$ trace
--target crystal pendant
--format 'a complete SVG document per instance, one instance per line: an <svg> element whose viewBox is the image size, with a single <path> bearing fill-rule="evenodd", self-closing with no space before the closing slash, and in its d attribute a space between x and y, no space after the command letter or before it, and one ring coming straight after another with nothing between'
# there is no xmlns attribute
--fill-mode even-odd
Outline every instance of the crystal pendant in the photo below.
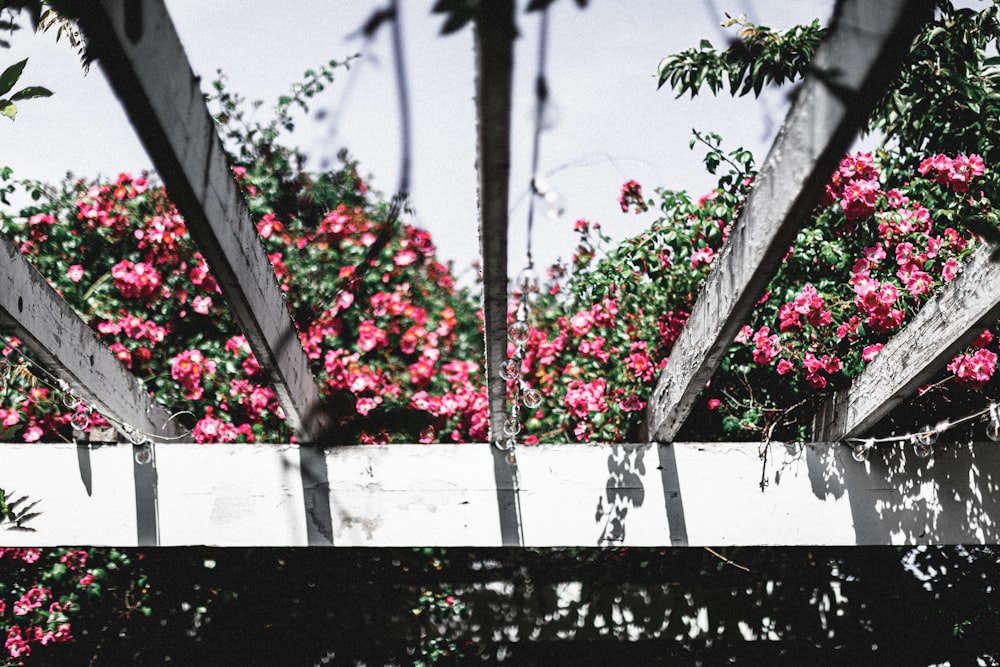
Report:
<svg viewBox="0 0 1000 667"><path fill-rule="evenodd" d="M543 396L540 391L532 387L528 387L523 391L522 400L525 406L533 409L539 407L543 401Z"/></svg>
<svg viewBox="0 0 1000 667"><path fill-rule="evenodd" d="M519 421L516 417L509 417L504 423L503 430L506 435L512 437L518 435L521 429L521 425Z"/></svg>
<svg viewBox="0 0 1000 667"><path fill-rule="evenodd" d="M507 381L512 381L517 379L520 374L520 359L515 357L507 359L500 365L499 372L500 377Z"/></svg>
<svg viewBox="0 0 1000 667"><path fill-rule="evenodd" d="M869 454L873 446L872 441L867 441L862 443L858 443L853 449L852 456L855 461L860 462L864 462L868 460Z"/></svg>
<svg viewBox="0 0 1000 667"><path fill-rule="evenodd" d="M516 320L508 326L508 340L518 346L522 346L528 341L530 330L527 322L523 320Z"/></svg>
<svg viewBox="0 0 1000 667"><path fill-rule="evenodd" d="M148 464L152 461L153 455L151 446L148 443L143 445L138 446L135 448L134 457L135 462L140 465L144 465Z"/></svg>
<svg viewBox="0 0 1000 667"><path fill-rule="evenodd" d="M914 446L914 451L915 455L919 458L926 458L930 456L932 452L932 447L928 445L924 445L917 442Z"/></svg>
<svg viewBox="0 0 1000 667"><path fill-rule="evenodd" d="M519 274L516 280L516 287L526 294L537 294L540 290L540 286L539 279L536 273L532 268L529 267L522 270Z"/></svg>

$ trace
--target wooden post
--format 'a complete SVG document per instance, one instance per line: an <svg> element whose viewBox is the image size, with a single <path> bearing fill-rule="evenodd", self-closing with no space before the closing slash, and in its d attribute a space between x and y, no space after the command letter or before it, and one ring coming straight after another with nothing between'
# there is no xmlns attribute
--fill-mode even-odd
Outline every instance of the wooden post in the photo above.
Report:
<svg viewBox="0 0 1000 667"><path fill-rule="evenodd" d="M849 0L838 3L834 29L818 50L810 73L761 169L750 196L722 250L648 403L646 431L653 441L672 441L738 332L775 272L803 222L808 219L830 176L875 102L891 83L919 28L932 17L932 3L927 0L888 0L881 2Z"/></svg>
<svg viewBox="0 0 1000 667"><path fill-rule="evenodd" d="M503 430L507 407L507 384L498 374L499 367L507 358L507 307L508 220L510 159L510 121L512 90L514 23L514 3L510 0L481 3L475 24L477 51L477 139L481 252L482 260L485 359L489 412L489 441L493 455L497 497L504 545L522 545L517 463L494 445L506 439Z"/></svg>
<svg viewBox="0 0 1000 667"><path fill-rule="evenodd" d="M199 248L300 440L309 442L331 437L328 418L286 304L245 202L233 176L197 79L192 71L163 0L128 1L102 0L80 9L79 23L87 37L89 52L96 55Z"/></svg>

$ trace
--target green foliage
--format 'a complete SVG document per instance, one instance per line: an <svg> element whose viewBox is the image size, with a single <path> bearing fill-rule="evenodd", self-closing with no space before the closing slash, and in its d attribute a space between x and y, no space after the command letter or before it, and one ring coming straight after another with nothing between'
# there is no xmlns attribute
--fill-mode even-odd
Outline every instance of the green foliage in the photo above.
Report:
<svg viewBox="0 0 1000 667"><path fill-rule="evenodd" d="M658 65L658 88L667 84L681 96L687 91L693 98L705 85L714 95L728 86L731 94L743 96L752 91L758 97L765 86L771 83L779 85L801 77L825 32L817 20L806 26L797 26L784 31L775 31L766 26L757 26L746 21L745 17L732 18L728 16L722 26L739 26L738 38L725 50L720 52L707 40L702 40L698 48L694 48L663 58Z"/></svg>
<svg viewBox="0 0 1000 667"><path fill-rule="evenodd" d="M29 521L41 514L41 512L31 511L39 504L39 500L28 503L28 496L23 495L18 498L14 492L8 492L0 487L0 529L5 530L34 531L35 529L27 525Z"/></svg>
<svg viewBox="0 0 1000 667"><path fill-rule="evenodd" d="M19 80L27 63L27 58L6 68L0 75L0 113L12 120L16 119L17 108L14 102L42 97L52 96L52 91L40 86L26 86L12 93L11 92L15 85Z"/></svg>

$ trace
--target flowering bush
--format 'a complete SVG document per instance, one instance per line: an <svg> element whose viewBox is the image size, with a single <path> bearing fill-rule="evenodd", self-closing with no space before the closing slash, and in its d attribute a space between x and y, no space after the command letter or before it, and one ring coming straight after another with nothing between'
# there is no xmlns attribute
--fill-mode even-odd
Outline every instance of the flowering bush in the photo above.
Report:
<svg viewBox="0 0 1000 667"><path fill-rule="evenodd" d="M257 134L239 125L238 103L219 86L218 100L232 126L228 136L250 144L250 136L266 136L271 148L238 151L252 163L234 165L234 175L246 194L270 260L318 382L338 420L343 442L450 441L486 440L487 417L480 359L480 325L472 295L456 286L450 268L437 261L429 233L398 220L394 205L376 200L348 161L337 170L314 176L297 169L298 154L273 144L279 125ZM33 184L36 203L17 216L0 216L0 225L114 353L172 411L182 414L197 441L287 441L292 438L274 393L235 322L206 263L189 236L184 222L162 188L148 178L122 174L113 183L74 181L55 189ZM38 440L69 437L73 412L63 405L54 386L32 385L28 378L10 378L3 414L4 439ZM16 339L3 348L4 357L16 364Z"/></svg>
<svg viewBox="0 0 1000 667"><path fill-rule="evenodd" d="M57 645L74 641L73 621L77 616L92 617L102 614L149 614L150 610L146 603L145 581L125 554L115 549L78 549L70 548L46 549L1 547L0 552L0 636L4 642L4 650L0 652L0 665L20 665L40 647L47 647L50 652Z"/></svg>

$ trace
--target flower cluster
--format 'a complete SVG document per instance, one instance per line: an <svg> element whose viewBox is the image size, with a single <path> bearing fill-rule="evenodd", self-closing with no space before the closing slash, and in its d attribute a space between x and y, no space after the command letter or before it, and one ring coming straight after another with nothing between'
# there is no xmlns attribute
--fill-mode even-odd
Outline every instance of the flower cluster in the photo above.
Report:
<svg viewBox="0 0 1000 667"><path fill-rule="evenodd" d="M622 211L626 213L631 209L636 213L641 213L648 210L648 205L643 197L640 184L634 180L630 180L622 186L619 202Z"/></svg>
<svg viewBox="0 0 1000 667"><path fill-rule="evenodd" d="M74 618L85 613L111 613L111 608L100 609L105 603L114 604L111 600L103 601L99 594L102 585L116 591L129 586L127 568L131 560L119 550L65 548L47 549L0 547L0 559L5 573L3 585L0 589L0 635L6 655L0 658L1 664L20 665L43 648L74 641L72 626ZM145 596L137 592L133 600L141 608Z"/></svg>

